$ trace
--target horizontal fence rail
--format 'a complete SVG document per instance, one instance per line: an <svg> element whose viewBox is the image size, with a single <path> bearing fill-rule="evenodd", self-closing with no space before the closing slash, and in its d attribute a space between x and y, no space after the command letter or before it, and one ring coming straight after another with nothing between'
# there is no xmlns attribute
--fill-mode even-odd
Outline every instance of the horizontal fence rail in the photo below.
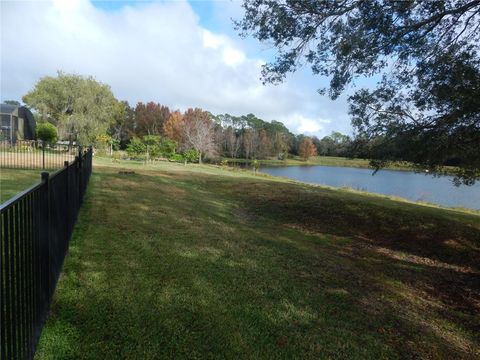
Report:
<svg viewBox="0 0 480 360"><path fill-rule="evenodd" d="M52 170L62 168L65 161L73 162L75 158L81 150L80 146L59 143L51 144L43 141L27 140L18 140L14 142L5 140L0 142L0 168L36 169L47 169Z"/></svg>
<svg viewBox="0 0 480 360"><path fill-rule="evenodd" d="M0 289L1 360L8 359L33 359L36 345L47 316L57 281L59 277L70 239L92 170L92 148L80 153L71 163L65 162L64 168L50 175L46 172L41 173L41 182L0 205L0 266L1 270Z"/></svg>

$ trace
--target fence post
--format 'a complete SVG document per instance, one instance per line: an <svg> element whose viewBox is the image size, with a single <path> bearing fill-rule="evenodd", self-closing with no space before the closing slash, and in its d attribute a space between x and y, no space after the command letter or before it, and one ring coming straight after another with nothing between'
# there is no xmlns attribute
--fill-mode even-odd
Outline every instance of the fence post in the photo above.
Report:
<svg viewBox="0 0 480 360"><path fill-rule="evenodd" d="M79 146L78 151L78 155L79 167L82 168L82 159L83 161L82 150L83 152L82 146Z"/></svg>
<svg viewBox="0 0 480 360"><path fill-rule="evenodd" d="M80 206L82 202L81 196L82 182L81 165L82 167L81 158L80 156L76 156L75 159L75 164L76 164L74 168L76 173L77 179L77 192L78 206Z"/></svg>
<svg viewBox="0 0 480 360"><path fill-rule="evenodd" d="M87 176L89 180L92 171L93 153L93 147L91 144L88 149L87 156L88 170L88 174Z"/></svg>
<svg viewBox="0 0 480 360"><path fill-rule="evenodd" d="M50 247L51 237L51 218L50 193L49 172L41 172L41 179L45 186L45 205L43 211L44 211L43 224L44 231L42 236L44 249L45 259L45 277L44 279L46 283L46 302L49 302L51 297L51 284L52 280L51 257L51 251Z"/></svg>
<svg viewBox="0 0 480 360"><path fill-rule="evenodd" d="M66 210L67 228L67 237L69 236L71 232L71 228L73 228L72 221L70 213L71 213L70 206L69 191L70 193L70 174L69 163L68 161L64 161L64 165L66 173L66 207L65 212Z"/></svg>
<svg viewBox="0 0 480 360"><path fill-rule="evenodd" d="M46 141L42 140L42 169L45 169L45 142Z"/></svg>

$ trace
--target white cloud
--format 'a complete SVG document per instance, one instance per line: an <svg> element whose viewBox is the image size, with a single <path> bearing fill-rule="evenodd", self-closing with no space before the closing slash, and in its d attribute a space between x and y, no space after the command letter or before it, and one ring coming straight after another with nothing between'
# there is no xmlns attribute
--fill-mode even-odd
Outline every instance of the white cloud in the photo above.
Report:
<svg viewBox="0 0 480 360"><path fill-rule="evenodd" d="M303 133L307 135L314 135L320 133L325 133L325 129L332 121L320 118L314 118L308 117L298 113L293 113L286 116L279 117L279 120L285 124L296 133Z"/></svg>
<svg viewBox="0 0 480 360"><path fill-rule="evenodd" d="M205 48L220 49L222 54L222 59L225 64L229 66L234 67L243 63L246 61L246 56L244 52L234 47L230 40L225 36L217 35L205 29L204 28L203 33L202 41Z"/></svg>
<svg viewBox="0 0 480 360"><path fill-rule="evenodd" d="M246 61L245 55L243 52L231 47L226 47L223 51L223 61L228 65L234 67L241 64Z"/></svg>
<svg viewBox="0 0 480 360"><path fill-rule="evenodd" d="M317 119L311 119L297 114L296 113L299 124L297 128L298 133L302 133L311 134L319 132L323 129L324 125L329 123L331 122L327 120Z"/></svg>
<svg viewBox="0 0 480 360"><path fill-rule="evenodd" d="M204 47L216 49L222 45L224 45L228 42L224 36L219 36L205 29L203 31L203 43Z"/></svg>
<svg viewBox="0 0 480 360"><path fill-rule="evenodd" d="M201 107L215 113L229 113L237 115L251 113L267 120L283 120L292 131L325 134L329 125L323 119L330 119L330 111L344 123L345 113L332 106L331 102L315 94L314 87L306 82L301 74L293 76L287 83L277 86L263 86L259 80L261 65L266 61L259 56L247 55L247 46L237 38L211 31L200 26L198 16L186 1L143 4L127 6L115 11L100 10L86 0L38 2L0 2L1 12L1 63L0 94L2 99L18 99L34 86L35 82L42 76L53 75L59 70L93 76L98 80L110 85L117 98L127 100L133 105L138 101L155 101L174 108Z"/></svg>

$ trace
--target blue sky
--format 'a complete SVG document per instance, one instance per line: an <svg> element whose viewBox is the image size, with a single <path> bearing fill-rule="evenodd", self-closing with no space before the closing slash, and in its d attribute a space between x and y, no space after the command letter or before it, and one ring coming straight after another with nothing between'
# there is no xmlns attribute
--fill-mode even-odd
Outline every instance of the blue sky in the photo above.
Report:
<svg viewBox="0 0 480 360"><path fill-rule="evenodd" d="M188 2L194 11L199 17L199 21L200 25L212 31L225 31L225 27L215 16L215 1L203 0L189 0ZM159 0L155 1L148 1L146 0L142 1L127 0L123 1L92 1L93 6L106 11L117 11L122 8L128 6L132 7L145 5L156 2L168 2ZM229 2L229 0L222 0L225 1Z"/></svg>
<svg viewBox="0 0 480 360"><path fill-rule="evenodd" d="M275 50L268 44L262 44L253 38L241 39L234 29L231 18L241 19L242 14L241 1L125 1L53 0L38 2L1 2L1 99L20 99L42 76L55 75L56 70L94 76L97 80L110 85L116 97L133 105L139 101L155 101L175 109L184 110L189 107L201 107L214 113L228 113L236 115L252 113L268 121L281 120L293 132L321 136L327 135L332 131L351 132L345 96L336 101L318 95L315 90L327 81L312 75L308 67L290 75L282 85L262 85L260 78L261 65L274 58ZM22 27L15 21L22 17Z"/></svg>

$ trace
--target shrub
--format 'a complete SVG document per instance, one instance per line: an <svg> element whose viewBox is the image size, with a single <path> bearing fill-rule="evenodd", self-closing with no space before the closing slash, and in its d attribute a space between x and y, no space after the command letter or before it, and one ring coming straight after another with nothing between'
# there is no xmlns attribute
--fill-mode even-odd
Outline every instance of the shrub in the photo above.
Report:
<svg viewBox="0 0 480 360"><path fill-rule="evenodd" d="M260 165L259 161L255 159L255 160L252 161L252 166L254 170L255 175L256 174L260 166Z"/></svg>
<svg viewBox="0 0 480 360"><path fill-rule="evenodd" d="M160 148L160 151L163 156L169 158L174 155L176 151L177 143L173 140L166 138L162 141Z"/></svg>
<svg viewBox="0 0 480 360"><path fill-rule="evenodd" d="M161 141L161 137L160 136L152 135L146 135L142 138L144 144L150 146L159 146Z"/></svg>
<svg viewBox="0 0 480 360"><path fill-rule="evenodd" d="M195 162L199 160L200 154L197 150L191 149L187 150L183 153L183 156L187 163L188 162Z"/></svg>
<svg viewBox="0 0 480 360"><path fill-rule="evenodd" d="M169 161L179 162L183 162L184 160L184 156L183 158L182 154L173 154L169 157Z"/></svg>
<svg viewBox="0 0 480 360"><path fill-rule="evenodd" d="M152 135L147 135L143 137L143 143L145 144L146 148L146 152L148 152L148 157L152 159L153 159L157 158L161 156L161 150L160 148L161 138L160 136Z"/></svg>
<svg viewBox="0 0 480 360"><path fill-rule="evenodd" d="M129 156L130 157L134 158L138 158L140 155L144 155L146 151L146 145L138 138L135 137L130 140L130 142L127 147L126 151Z"/></svg>
<svg viewBox="0 0 480 360"><path fill-rule="evenodd" d="M156 145L146 145L146 152L148 153L148 157L151 159L155 159L160 157L161 155L161 153L159 145L155 144Z"/></svg>
<svg viewBox="0 0 480 360"><path fill-rule="evenodd" d="M121 157L121 156L120 152L116 151L115 150L112 154L112 162L119 162L119 161Z"/></svg>
<svg viewBox="0 0 480 360"><path fill-rule="evenodd" d="M120 150L120 140L114 138L113 137L111 141L112 145L112 149L113 151L117 151Z"/></svg>
<svg viewBox="0 0 480 360"><path fill-rule="evenodd" d="M38 139L49 143L53 143L57 141L58 137L58 131L56 127L52 124L47 122L45 122L37 124L36 128L37 136Z"/></svg>

